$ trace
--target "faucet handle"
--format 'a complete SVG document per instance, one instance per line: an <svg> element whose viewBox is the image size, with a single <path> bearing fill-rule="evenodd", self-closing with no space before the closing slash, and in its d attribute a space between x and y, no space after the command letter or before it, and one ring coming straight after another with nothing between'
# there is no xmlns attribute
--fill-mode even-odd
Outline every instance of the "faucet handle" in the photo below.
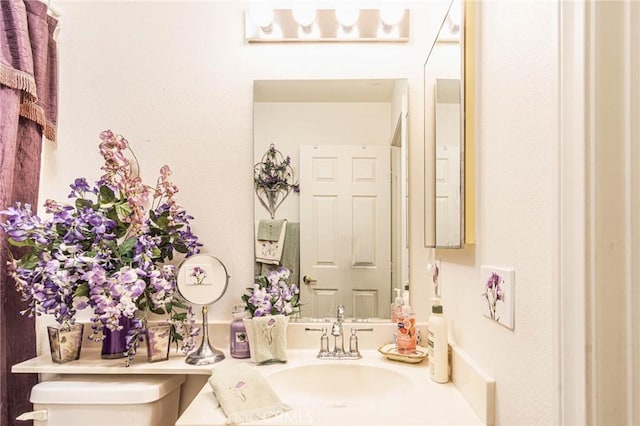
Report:
<svg viewBox="0 0 640 426"><path fill-rule="evenodd" d="M356 333L357 329L358 328L352 327L351 330L351 334L349 344L349 350L350 354L357 355L359 355L358 340Z"/></svg>
<svg viewBox="0 0 640 426"><path fill-rule="evenodd" d="M327 334L327 330L326 328L322 328L321 344L320 351L318 355L318 356L322 356L328 354L329 352L329 342Z"/></svg>
<svg viewBox="0 0 640 426"><path fill-rule="evenodd" d="M337 308L337 318L338 320L342 320L344 319L345 309L344 305L340 304Z"/></svg>

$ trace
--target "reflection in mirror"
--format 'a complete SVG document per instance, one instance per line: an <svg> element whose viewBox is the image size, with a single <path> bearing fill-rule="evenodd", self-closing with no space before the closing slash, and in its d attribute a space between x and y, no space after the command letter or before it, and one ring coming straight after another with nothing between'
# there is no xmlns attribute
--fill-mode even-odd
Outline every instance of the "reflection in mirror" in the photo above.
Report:
<svg viewBox="0 0 640 426"><path fill-rule="evenodd" d="M453 0L443 20L441 28L429 54L424 67L425 149L425 243L426 247L447 248L459 248L463 246L464 236L464 128L463 34L461 7L461 0Z"/></svg>
<svg viewBox="0 0 640 426"><path fill-rule="evenodd" d="M265 275L270 269L285 266L291 271L291 282L299 283L301 290L301 315L307 318L320 319L335 318L337 306L341 304L346 307L346 316L358 319L389 318L393 289L401 287L408 277L407 212L407 81L403 79L363 80L306 80L254 81L254 163L258 163L272 145L290 160L295 182L299 183L299 193L289 195L277 210L273 218L260 201L254 196L255 216L256 275ZM263 248L275 246L270 259L264 260ZM280 232L264 232L274 228Z"/></svg>

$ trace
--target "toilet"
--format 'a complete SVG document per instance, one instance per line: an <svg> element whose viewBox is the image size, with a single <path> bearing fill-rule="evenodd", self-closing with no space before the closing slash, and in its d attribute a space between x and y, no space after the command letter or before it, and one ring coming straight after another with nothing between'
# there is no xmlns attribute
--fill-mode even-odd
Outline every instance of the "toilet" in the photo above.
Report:
<svg viewBox="0 0 640 426"><path fill-rule="evenodd" d="M88 425L103 426L155 426L174 425L178 417L181 385L185 380L185 375L66 375L52 380L39 383L32 388L30 399L34 406L34 412L24 414L17 419L34 419L34 426L84 426Z"/></svg>

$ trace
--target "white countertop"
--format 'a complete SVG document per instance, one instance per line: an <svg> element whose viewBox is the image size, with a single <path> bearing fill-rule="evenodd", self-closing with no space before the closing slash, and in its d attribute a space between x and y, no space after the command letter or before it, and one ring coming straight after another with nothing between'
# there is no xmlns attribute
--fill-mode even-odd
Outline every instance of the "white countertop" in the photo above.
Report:
<svg viewBox="0 0 640 426"><path fill-rule="evenodd" d="M315 359L316 351L310 350L289 350L287 364L275 364L255 367L269 380L269 375L281 370L294 367L331 362L365 365L388 368L401 372L411 378L412 390L406 397L401 405L390 404L374 399L369 403L352 406L328 406L317 400L293 403L287 402L287 395L278 394L282 401L292 405L292 410L271 418L252 423L258 425L310 425L319 426L360 425L364 426L439 425L482 425L481 420L453 383L437 384L429 379L427 361L417 364L410 364L388 360L375 350L362 351L363 358L355 361L328 361ZM201 426L224 425L227 420L219 406L211 388L207 382L176 423L176 426ZM211 368L226 368L231 364L222 362ZM335 378L336 386L340 386L340 376ZM295 383L292 383L292 392L295 392Z"/></svg>

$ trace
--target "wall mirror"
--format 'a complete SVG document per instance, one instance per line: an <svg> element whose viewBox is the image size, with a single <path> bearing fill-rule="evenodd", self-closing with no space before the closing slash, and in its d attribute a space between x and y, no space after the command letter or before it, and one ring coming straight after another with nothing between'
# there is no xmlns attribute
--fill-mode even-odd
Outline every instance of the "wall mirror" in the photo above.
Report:
<svg viewBox="0 0 640 426"><path fill-rule="evenodd" d="M337 305L344 304L347 316L357 320L389 319L393 290L408 280L407 207L407 128L408 89L406 79L351 79L347 80L254 80L254 163L259 164L269 150L281 152L285 167L290 166L291 182L299 184L299 192L290 192L272 215L254 192L254 207L256 256L255 273L261 275L281 265L291 270L291 281L299 284L301 291L301 316L306 319L335 319Z"/></svg>
<svg viewBox="0 0 640 426"><path fill-rule="evenodd" d="M425 62L424 69L425 205L425 246L439 248L460 248L464 245L465 233L465 166L465 110L464 51L463 4L462 0L452 0L447 10L438 34Z"/></svg>

